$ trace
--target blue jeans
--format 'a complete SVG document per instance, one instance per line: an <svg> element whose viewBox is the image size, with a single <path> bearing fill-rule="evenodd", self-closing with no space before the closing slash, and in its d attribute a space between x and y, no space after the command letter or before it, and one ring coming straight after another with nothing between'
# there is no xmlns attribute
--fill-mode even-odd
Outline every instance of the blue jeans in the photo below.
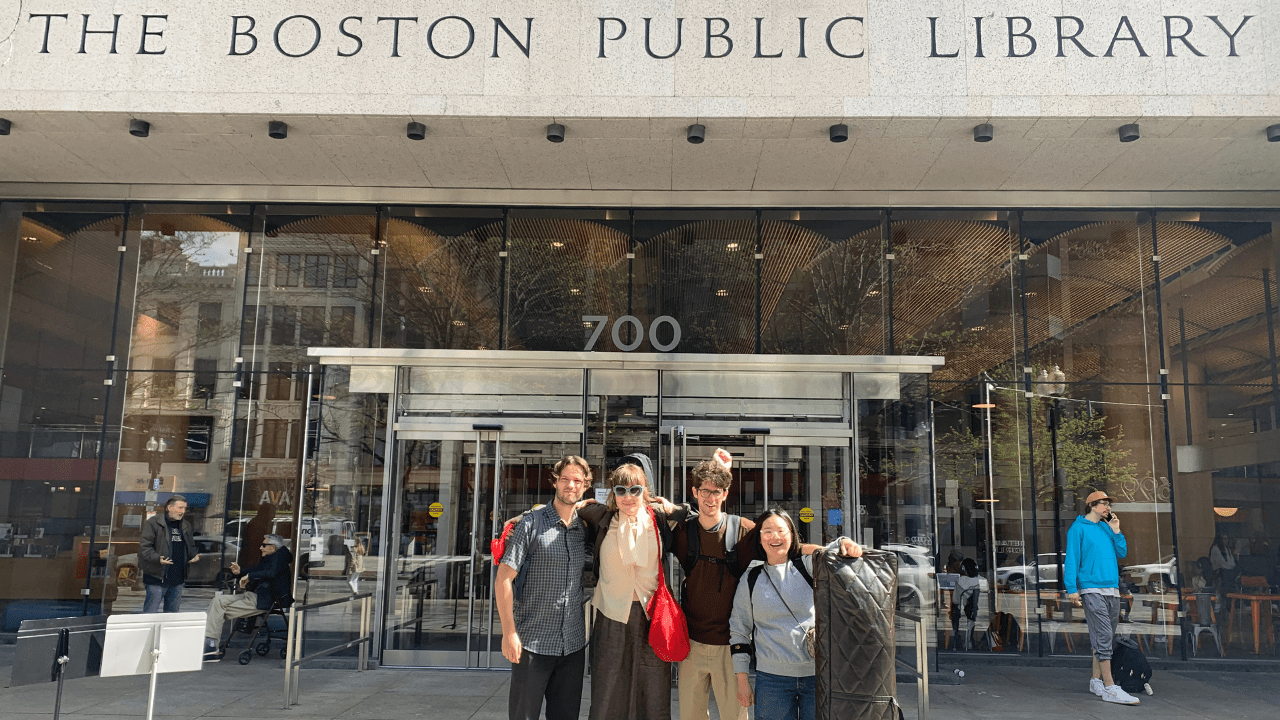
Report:
<svg viewBox="0 0 1280 720"><path fill-rule="evenodd" d="M180 584L172 587L147 584L145 588L145 599L143 613L157 613L161 611L161 606L163 601L163 611L167 613L174 612L179 612L181 603L184 586Z"/></svg>
<svg viewBox="0 0 1280 720"><path fill-rule="evenodd" d="M773 720L814 720L816 700L816 676L796 677L782 676L756 671L755 703L755 717Z"/></svg>

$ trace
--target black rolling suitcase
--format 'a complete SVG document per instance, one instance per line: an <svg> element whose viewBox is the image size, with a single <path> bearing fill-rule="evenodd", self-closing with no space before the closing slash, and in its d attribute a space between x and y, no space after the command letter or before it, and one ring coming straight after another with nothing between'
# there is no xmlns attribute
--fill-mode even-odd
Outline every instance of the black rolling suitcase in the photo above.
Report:
<svg viewBox="0 0 1280 720"><path fill-rule="evenodd" d="M862 558L848 558L829 552L816 554L813 565L815 581L817 720L898 720L902 716L896 700L894 613L897 599L897 557L891 552L867 550Z"/></svg>
<svg viewBox="0 0 1280 720"><path fill-rule="evenodd" d="M1115 638L1111 663L1111 670L1114 681L1126 692L1135 695L1139 693L1153 694L1148 684L1152 676L1151 666L1137 644L1129 638Z"/></svg>

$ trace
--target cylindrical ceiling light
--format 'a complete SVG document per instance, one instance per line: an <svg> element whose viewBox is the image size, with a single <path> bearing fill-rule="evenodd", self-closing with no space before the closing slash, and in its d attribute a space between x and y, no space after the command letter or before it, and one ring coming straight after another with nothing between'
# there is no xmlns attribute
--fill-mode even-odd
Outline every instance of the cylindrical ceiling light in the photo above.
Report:
<svg viewBox="0 0 1280 720"><path fill-rule="evenodd" d="M287 139L288 127L286 123L282 121L269 121L269 136L273 139Z"/></svg>
<svg viewBox="0 0 1280 720"><path fill-rule="evenodd" d="M1268 142L1280 142L1280 124L1275 124L1266 128L1266 134Z"/></svg>
<svg viewBox="0 0 1280 720"><path fill-rule="evenodd" d="M849 126L846 124L832 124L829 129L829 137L831 142L836 143L842 143L847 141L849 137Z"/></svg>
<svg viewBox="0 0 1280 720"><path fill-rule="evenodd" d="M687 141L692 144L700 144L704 142L705 138L705 126L701 124L693 124L688 127L687 132Z"/></svg>
<svg viewBox="0 0 1280 720"><path fill-rule="evenodd" d="M6 119L0 118L0 136L5 136L10 135L12 128L12 122Z"/></svg>
<svg viewBox="0 0 1280 720"><path fill-rule="evenodd" d="M417 122L409 122L407 125L406 132L407 138L411 140L420 141L424 139L426 134L426 128L424 124Z"/></svg>
<svg viewBox="0 0 1280 720"><path fill-rule="evenodd" d="M994 137L994 128L992 124L988 123L983 123L973 127L973 138L975 142L983 143L992 141Z"/></svg>
<svg viewBox="0 0 1280 720"><path fill-rule="evenodd" d="M150 128L149 122L138 119L130 119L129 132L132 136L140 138L145 138L149 136Z"/></svg>
<svg viewBox="0 0 1280 720"><path fill-rule="evenodd" d="M1120 141L1124 143L1136 141L1140 138L1140 129L1138 123L1133 123L1120 126L1118 132Z"/></svg>
<svg viewBox="0 0 1280 720"><path fill-rule="evenodd" d="M566 130L564 124L555 123L547 125L546 132L547 140L554 143L559 143L564 142Z"/></svg>

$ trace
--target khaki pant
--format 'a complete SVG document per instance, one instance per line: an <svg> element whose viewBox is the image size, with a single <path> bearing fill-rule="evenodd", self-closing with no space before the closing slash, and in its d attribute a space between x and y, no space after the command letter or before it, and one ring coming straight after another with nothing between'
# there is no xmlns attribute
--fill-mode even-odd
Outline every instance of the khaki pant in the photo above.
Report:
<svg viewBox="0 0 1280 720"><path fill-rule="evenodd" d="M721 720L747 720L747 709L740 706L737 699L737 684L729 645L707 645L690 639L690 652L686 659L679 663L678 697L681 720L706 720L709 716L709 693L714 691Z"/></svg>
<svg viewBox="0 0 1280 720"><path fill-rule="evenodd" d="M247 592L239 595L227 594L215 595L210 605L207 616L206 637L220 642L224 623L228 619L235 619L253 616L265 612L257 608L257 597L255 592Z"/></svg>

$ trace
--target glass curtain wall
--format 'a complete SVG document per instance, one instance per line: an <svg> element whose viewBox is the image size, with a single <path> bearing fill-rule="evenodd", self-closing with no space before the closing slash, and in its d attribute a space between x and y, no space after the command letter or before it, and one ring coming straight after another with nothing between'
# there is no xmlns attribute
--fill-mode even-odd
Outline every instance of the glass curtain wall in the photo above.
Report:
<svg viewBox="0 0 1280 720"><path fill-rule="evenodd" d="M1059 555L1085 495L1100 488L1115 497L1130 548L1124 566L1126 629L1151 655L1265 657L1272 636L1252 627L1253 598L1277 587L1280 377L1276 362L1277 248L1270 215L1220 211L1099 212L1004 208L976 211L762 209L758 211L697 210L5 203L0 205L1 275L0 514L3 631L53 611L136 611L143 596L136 549L141 523L174 492L185 495L207 564L193 570L185 601L200 610L229 561L252 562L259 534L303 532L307 592L338 592L378 573L387 390L372 378L313 369L304 349L315 346L636 352L945 355L948 364L928 381L901 378L897 397L858 396L857 512L872 544L889 546L943 589L935 599L943 648L989 647L991 616L1006 612L1019 626L997 642L1005 652L1084 654L1083 621L1063 603ZM656 396L657 377L638 383L602 375L589 377L588 453L595 463L626 450L658 449L657 427L645 406ZM957 607L956 585L967 559L980 587L971 618ZM304 497L292 497L305 471Z"/></svg>

